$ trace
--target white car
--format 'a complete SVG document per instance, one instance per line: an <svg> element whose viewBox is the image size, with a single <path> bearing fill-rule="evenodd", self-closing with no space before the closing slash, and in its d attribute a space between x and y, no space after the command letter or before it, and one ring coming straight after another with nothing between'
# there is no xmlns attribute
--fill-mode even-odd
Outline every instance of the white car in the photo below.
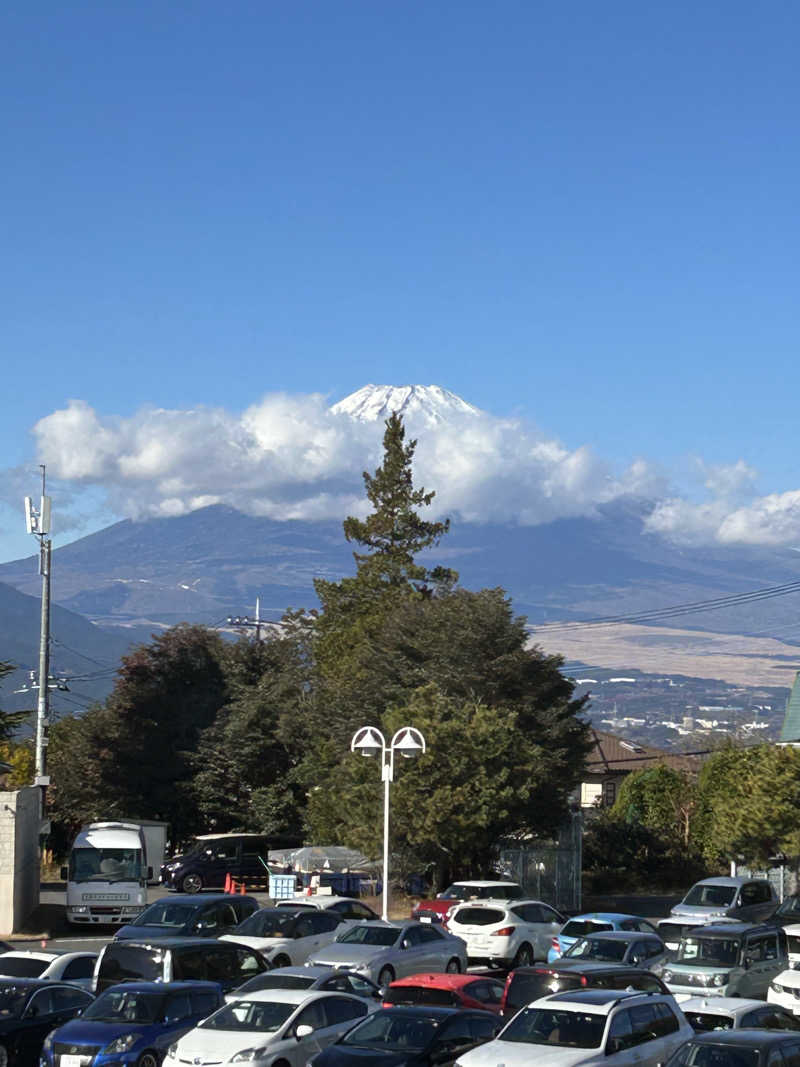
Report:
<svg viewBox="0 0 800 1067"><path fill-rule="evenodd" d="M587 989L556 994L536 1001L516 1014L493 1040L457 1058L455 1067L529 1067L533 1062L539 1067L653 1067L666 1060L680 1045L696 1035L670 995L603 989Z"/></svg>
<svg viewBox="0 0 800 1067"><path fill-rule="evenodd" d="M564 926L565 918L547 904L533 900L516 900L512 902L480 902L461 904L448 917L448 930L465 941L470 964L484 962L494 966L513 967L528 966L536 960L545 960L554 936Z"/></svg>
<svg viewBox="0 0 800 1067"><path fill-rule="evenodd" d="M218 939L244 944L259 951L268 961L271 967L283 967L304 964L310 955L333 941L342 929L342 919L334 912L314 909L264 908L253 914L237 926L234 932L224 935Z"/></svg>
<svg viewBox="0 0 800 1067"><path fill-rule="evenodd" d="M800 970L789 968L774 977L767 992L767 1001L771 1004L782 1006L795 1015L800 1015Z"/></svg>
<svg viewBox="0 0 800 1067"><path fill-rule="evenodd" d="M748 1028L749 1029L779 1029L800 1030L800 1022L787 1010L777 1005L768 1004L761 1000L742 998L714 997L692 997L680 1000L680 1007L695 1032Z"/></svg>
<svg viewBox="0 0 800 1067"><path fill-rule="evenodd" d="M98 954L94 952L11 951L0 953L0 977L34 978L65 981L91 991L94 970Z"/></svg>
<svg viewBox="0 0 800 1067"><path fill-rule="evenodd" d="M380 986L387 986L396 979L420 973L435 972L461 973L468 968L465 941L448 933L439 926L412 922L397 924L380 922L355 924L340 934L336 941L313 955L308 962L314 966L327 966L354 971L369 978Z"/></svg>
<svg viewBox="0 0 800 1067"><path fill-rule="evenodd" d="M261 1067L270 1067L275 1064L305 1067L311 1058L329 1046L340 1035L380 1005L361 998L344 994L285 989L274 989L255 992L227 1003L169 1047L162 1067L175 1067L186 1063L198 1065L255 1062Z"/></svg>
<svg viewBox="0 0 800 1067"><path fill-rule="evenodd" d="M320 894L309 896L299 896L277 901L276 908L299 908L332 911L345 920L361 922L368 921L380 921L380 916L371 908L355 898Z"/></svg>

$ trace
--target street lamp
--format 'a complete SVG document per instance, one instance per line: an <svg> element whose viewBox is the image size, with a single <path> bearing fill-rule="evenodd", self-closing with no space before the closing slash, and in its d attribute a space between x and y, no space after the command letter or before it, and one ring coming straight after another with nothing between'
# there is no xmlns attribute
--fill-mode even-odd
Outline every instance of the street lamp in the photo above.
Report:
<svg viewBox="0 0 800 1067"><path fill-rule="evenodd" d="M388 922L389 828L389 789L394 776L394 760L395 752L405 758L412 758L426 751L425 739L420 731L412 727L403 727L396 731L388 746L381 731L375 727L367 726L360 729L355 733L351 741L351 752L357 752L366 757L381 756L381 777L384 784L384 827L383 850L383 896L382 919Z"/></svg>

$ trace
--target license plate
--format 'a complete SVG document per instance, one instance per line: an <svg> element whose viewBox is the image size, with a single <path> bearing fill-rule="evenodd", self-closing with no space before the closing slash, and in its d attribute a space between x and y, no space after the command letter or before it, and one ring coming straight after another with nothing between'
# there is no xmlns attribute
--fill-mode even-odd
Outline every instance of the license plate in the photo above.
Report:
<svg viewBox="0 0 800 1067"><path fill-rule="evenodd" d="M60 1063L59 1067L83 1067L83 1056L72 1054L62 1054L60 1057Z"/></svg>
<svg viewBox="0 0 800 1067"><path fill-rule="evenodd" d="M428 916L421 916L419 920L422 923L426 923L430 924L433 920Z"/></svg>

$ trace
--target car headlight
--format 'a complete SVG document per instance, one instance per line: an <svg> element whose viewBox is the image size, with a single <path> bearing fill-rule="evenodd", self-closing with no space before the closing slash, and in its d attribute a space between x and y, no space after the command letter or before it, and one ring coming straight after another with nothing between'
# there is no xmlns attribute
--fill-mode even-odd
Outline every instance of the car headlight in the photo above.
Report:
<svg viewBox="0 0 800 1067"><path fill-rule="evenodd" d="M143 1034L137 1033L130 1033L121 1036L110 1042L103 1050L104 1053L123 1053L129 1051L141 1038Z"/></svg>
<svg viewBox="0 0 800 1067"><path fill-rule="evenodd" d="M253 1047L241 1050L231 1057L230 1062L251 1062L266 1057L270 1052L269 1047Z"/></svg>
<svg viewBox="0 0 800 1067"><path fill-rule="evenodd" d="M69 910L73 914L87 914L89 911L89 905L76 905L74 906L70 906Z"/></svg>
<svg viewBox="0 0 800 1067"><path fill-rule="evenodd" d="M709 975L703 975L701 979L704 985L722 986L726 984L728 980L728 975L725 973L716 973Z"/></svg>
<svg viewBox="0 0 800 1067"><path fill-rule="evenodd" d="M665 969L661 976L664 981L668 983L668 982L672 981L673 977L673 973L670 969Z"/></svg>
<svg viewBox="0 0 800 1067"><path fill-rule="evenodd" d="M782 988L776 981L771 982L769 987L772 992L778 993L782 992Z"/></svg>
<svg viewBox="0 0 800 1067"><path fill-rule="evenodd" d="M166 1058L173 1059L177 1059L178 1044L177 1042L170 1045L167 1050Z"/></svg>

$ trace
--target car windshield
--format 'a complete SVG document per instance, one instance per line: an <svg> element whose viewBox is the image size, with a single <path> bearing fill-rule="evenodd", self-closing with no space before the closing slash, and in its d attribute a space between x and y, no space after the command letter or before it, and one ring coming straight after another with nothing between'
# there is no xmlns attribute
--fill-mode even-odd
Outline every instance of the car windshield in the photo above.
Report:
<svg viewBox="0 0 800 1067"><path fill-rule="evenodd" d="M732 1044L695 1043L690 1041L681 1046L667 1061L667 1067L758 1067L760 1055L759 1048Z"/></svg>
<svg viewBox="0 0 800 1067"><path fill-rule="evenodd" d="M629 946L629 942L599 937L588 937L581 939L571 946L564 955L566 957L590 958L601 961L614 962L621 962Z"/></svg>
<svg viewBox="0 0 800 1067"><path fill-rule="evenodd" d="M287 909L263 909L251 915L236 927L236 933L256 937L292 937L296 919L295 914Z"/></svg>
<svg viewBox="0 0 800 1067"><path fill-rule="evenodd" d="M404 1055L424 1051L435 1037L439 1025L439 1021L422 1015L411 1014L399 1016L389 1011L380 1011L373 1014L353 1029L338 1044L402 1052Z"/></svg>
<svg viewBox="0 0 800 1067"><path fill-rule="evenodd" d="M695 884L687 894L682 903L692 906L730 907L735 899L737 887L712 884Z"/></svg>
<svg viewBox="0 0 800 1067"><path fill-rule="evenodd" d="M20 1017L28 996L30 992L29 988L20 987L12 985L2 985L0 988L0 1018Z"/></svg>
<svg viewBox="0 0 800 1067"><path fill-rule="evenodd" d="M466 900L477 896L477 890L473 887L457 884L453 884L444 891L441 895L441 899L449 900L453 899L460 900Z"/></svg>
<svg viewBox="0 0 800 1067"><path fill-rule="evenodd" d="M181 927L190 922L197 913L198 909L190 904L181 903L177 901L166 900L156 902L148 907L132 922L132 926L152 926L174 928Z"/></svg>
<svg viewBox="0 0 800 1067"><path fill-rule="evenodd" d="M525 1008L512 1020L502 1033L501 1039L505 1041L577 1048L599 1048L601 1044L607 1016L583 1012L549 1009Z"/></svg>
<svg viewBox="0 0 800 1067"><path fill-rule="evenodd" d="M69 856L69 880L77 882L98 881L106 882L123 881L140 881L142 877L142 854L140 849L114 848L74 848Z"/></svg>
<svg viewBox="0 0 800 1067"><path fill-rule="evenodd" d="M697 1032L707 1032L717 1030L725 1030L732 1029L733 1025L733 1021L732 1017L728 1016L704 1012L685 1011L686 1018L692 1028Z"/></svg>
<svg viewBox="0 0 800 1067"><path fill-rule="evenodd" d="M16 977L39 977L51 963L51 960L44 960L34 957L7 955L3 953L0 957L0 975L4 975Z"/></svg>
<svg viewBox="0 0 800 1067"><path fill-rule="evenodd" d="M122 1022L153 1023L162 1018L166 995L158 993L123 990L108 990L86 1008L82 1019L106 1022Z"/></svg>
<svg viewBox="0 0 800 1067"><path fill-rule="evenodd" d="M737 939L695 936L689 936L682 939L677 950L676 962L683 963L695 963L702 966L707 965L733 966L737 963L742 943Z"/></svg>
<svg viewBox="0 0 800 1067"><path fill-rule="evenodd" d="M200 1028L219 1030L269 1032L277 1031L297 1008L297 1004L258 1000L253 1001L242 998L234 1001L220 1009L200 1024Z"/></svg>
<svg viewBox="0 0 800 1067"><path fill-rule="evenodd" d="M395 944L399 936L399 930L395 928L372 925L354 926L338 938L339 943L362 944L385 947L389 947Z"/></svg>
<svg viewBox="0 0 800 1067"><path fill-rule="evenodd" d="M569 937L583 937L588 934L598 933L602 931L609 931L613 929L613 924L607 921L597 920L574 919L568 921L561 930L559 934Z"/></svg>

